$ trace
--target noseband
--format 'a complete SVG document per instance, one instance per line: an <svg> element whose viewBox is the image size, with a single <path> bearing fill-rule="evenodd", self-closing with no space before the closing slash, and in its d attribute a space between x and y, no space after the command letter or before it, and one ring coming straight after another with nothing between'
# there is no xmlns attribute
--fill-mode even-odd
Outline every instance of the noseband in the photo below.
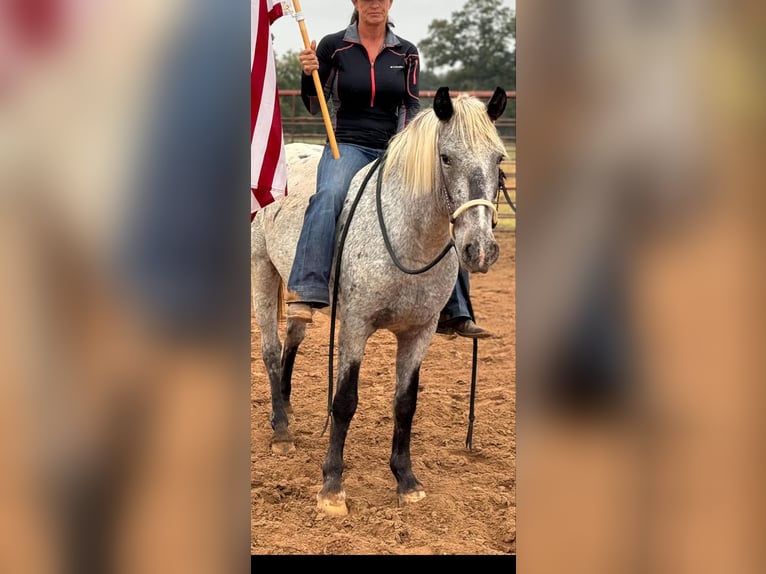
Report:
<svg viewBox="0 0 766 574"><path fill-rule="evenodd" d="M478 199L470 200L462 204L453 210L452 207L452 202L447 192L447 188L444 182L445 179L442 167L442 191L447 209L451 214L449 218L450 222L450 236L455 241L454 228L454 224L458 216L470 208L477 206L484 206L489 208L492 212L492 228L494 229L497 224L497 209L493 202L483 199Z"/></svg>
<svg viewBox="0 0 766 574"><path fill-rule="evenodd" d="M484 199L476 199L474 200L469 200L458 207L450 216L450 234L453 240L455 239L454 232L454 223L459 215L470 208L473 207L482 205L488 207L492 210L492 228L494 229L497 224L498 217L497 216L497 209L493 203ZM446 189L445 191L445 197L446 195Z"/></svg>

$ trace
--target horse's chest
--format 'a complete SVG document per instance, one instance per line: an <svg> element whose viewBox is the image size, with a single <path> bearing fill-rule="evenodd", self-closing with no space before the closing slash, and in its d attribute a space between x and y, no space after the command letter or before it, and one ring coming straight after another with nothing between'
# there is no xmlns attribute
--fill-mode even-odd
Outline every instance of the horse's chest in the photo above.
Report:
<svg viewBox="0 0 766 574"><path fill-rule="evenodd" d="M454 279L457 275L457 264L453 265L451 261L445 261L443 265L422 274L404 274L388 265L360 267L343 275L345 283L341 286L342 302L344 307L353 312L375 317L379 326L401 322L426 323L443 308L455 284Z"/></svg>
<svg viewBox="0 0 766 574"><path fill-rule="evenodd" d="M383 327L393 324L415 325L428 323L442 309L454 287L458 270L457 258L452 250L426 271L419 273L406 273L397 267L395 259L410 269L420 269L433 263L443 245L425 242L421 237L408 237L401 233L402 226L413 227L391 215L388 220L389 228L389 237L394 253L389 252L383 241L378 222L358 220L350 227L343 254L340 290L341 303L348 312L357 316L371 318L376 325ZM370 205L370 211L362 211L361 216L376 212ZM359 207L369 207L363 202Z"/></svg>

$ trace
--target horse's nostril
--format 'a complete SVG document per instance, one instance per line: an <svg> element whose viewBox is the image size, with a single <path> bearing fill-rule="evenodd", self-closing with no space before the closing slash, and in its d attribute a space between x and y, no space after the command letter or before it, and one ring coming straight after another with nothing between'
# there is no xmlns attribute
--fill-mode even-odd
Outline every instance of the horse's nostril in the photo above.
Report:
<svg viewBox="0 0 766 574"><path fill-rule="evenodd" d="M480 250L475 243L467 243L464 247L464 252L467 260L472 262L476 262L480 257Z"/></svg>
<svg viewBox="0 0 766 574"><path fill-rule="evenodd" d="M474 270L484 272L497 260L499 251L497 243L493 241L489 243L476 242L472 243L467 243L463 246L462 253L462 259L467 266Z"/></svg>
<svg viewBox="0 0 766 574"><path fill-rule="evenodd" d="M499 256L499 247L498 243L493 241L490 245L488 249L488 258L489 264L493 264L497 260Z"/></svg>

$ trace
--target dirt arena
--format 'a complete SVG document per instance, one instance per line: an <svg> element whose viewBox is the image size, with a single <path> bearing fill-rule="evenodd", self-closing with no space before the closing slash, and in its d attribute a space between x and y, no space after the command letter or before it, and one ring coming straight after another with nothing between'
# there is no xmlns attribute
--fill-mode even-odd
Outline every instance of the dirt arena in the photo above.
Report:
<svg viewBox="0 0 766 574"><path fill-rule="evenodd" d="M360 375L358 409L351 424L345 449L344 485L350 514L343 518L329 518L317 511L315 497L321 485L321 469L330 433L320 436L325 417L327 399L329 316L316 314L296 361L292 398L297 451L283 458L270 454L270 401L268 384L260 352L260 335L253 319L252 323L251 502L251 554L436 554L507 555L516 553L515 424L515 231L499 231L500 259L487 274L471 276L472 301L477 322L495 335L478 343L477 390L472 451L466 450L473 345L470 340L436 335L422 365L417 410L413 424L411 452L414 472L425 488L428 496L414 505L398 508L395 481L388 464L392 434L395 339L386 330L377 333L369 340Z"/></svg>

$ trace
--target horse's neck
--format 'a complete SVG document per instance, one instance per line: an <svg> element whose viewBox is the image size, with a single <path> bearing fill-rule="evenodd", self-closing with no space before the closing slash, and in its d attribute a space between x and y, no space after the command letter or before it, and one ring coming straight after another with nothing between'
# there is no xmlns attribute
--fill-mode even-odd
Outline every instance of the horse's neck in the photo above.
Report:
<svg viewBox="0 0 766 574"><path fill-rule="evenodd" d="M438 196L411 197L398 185L384 182L381 191L381 201L385 226L391 242L399 253L421 259L435 256L449 241L449 223L446 209Z"/></svg>

